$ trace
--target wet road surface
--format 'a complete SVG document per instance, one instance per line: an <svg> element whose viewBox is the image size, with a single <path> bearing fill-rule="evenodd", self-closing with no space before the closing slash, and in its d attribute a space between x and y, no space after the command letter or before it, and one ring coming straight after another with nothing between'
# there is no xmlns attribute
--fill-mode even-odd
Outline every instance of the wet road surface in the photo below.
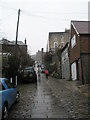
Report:
<svg viewBox="0 0 90 120"><path fill-rule="evenodd" d="M48 85L48 81L43 74L41 81L36 84L23 84L19 85L19 90L21 95L20 102L13 105L9 112L9 117L10 119L17 118L68 118L68 113L63 107L61 104L59 99L54 96L53 95L53 94L49 86Z"/></svg>

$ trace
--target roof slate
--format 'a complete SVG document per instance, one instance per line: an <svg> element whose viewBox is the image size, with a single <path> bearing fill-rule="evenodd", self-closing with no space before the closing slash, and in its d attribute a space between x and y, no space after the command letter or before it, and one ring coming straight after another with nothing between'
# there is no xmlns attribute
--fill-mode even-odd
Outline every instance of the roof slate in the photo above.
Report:
<svg viewBox="0 0 90 120"><path fill-rule="evenodd" d="M90 21L71 21L71 25L72 23L79 34L90 34Z"/></svg>

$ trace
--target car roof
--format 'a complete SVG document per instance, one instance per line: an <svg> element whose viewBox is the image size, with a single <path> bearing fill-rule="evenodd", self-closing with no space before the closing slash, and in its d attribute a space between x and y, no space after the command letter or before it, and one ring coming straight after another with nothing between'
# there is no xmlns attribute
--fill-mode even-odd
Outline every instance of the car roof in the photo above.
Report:
<svg viewBox="0 0 90 120"><path fill-rule="evenodd" d="M9 80L6 78L0 78L0 81Z"/></svg>

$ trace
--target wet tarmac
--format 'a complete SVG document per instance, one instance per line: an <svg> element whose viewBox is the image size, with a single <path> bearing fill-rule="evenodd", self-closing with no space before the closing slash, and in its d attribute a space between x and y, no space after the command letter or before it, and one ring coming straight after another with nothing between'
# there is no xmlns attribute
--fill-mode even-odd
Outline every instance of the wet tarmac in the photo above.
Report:
<svg viewBox="0 0 90 120"><path fill-rule="evenodd" d="M13 105L9 112L9 119L18 118L67 118L69 117L68 113L65 109L61 104L60 100L54 96L53 95L51 88L48 85L48 78L47 80L43 74L42 77L42 78L40 82L38 80L37 84L22 84L18 86L20 93L21 99L20 97L20 102Z"/></svg>

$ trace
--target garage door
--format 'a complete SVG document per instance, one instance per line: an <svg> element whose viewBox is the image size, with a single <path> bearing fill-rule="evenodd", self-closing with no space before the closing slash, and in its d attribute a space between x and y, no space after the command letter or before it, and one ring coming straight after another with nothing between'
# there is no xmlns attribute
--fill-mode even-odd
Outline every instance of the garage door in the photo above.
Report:
<svg viewBox="0 0 90 120"><path fill-rule="evenodd" d="M77 71L76 66L76 62L74 62L71 66L72 78L72 80L77 80Z"/></svg>

